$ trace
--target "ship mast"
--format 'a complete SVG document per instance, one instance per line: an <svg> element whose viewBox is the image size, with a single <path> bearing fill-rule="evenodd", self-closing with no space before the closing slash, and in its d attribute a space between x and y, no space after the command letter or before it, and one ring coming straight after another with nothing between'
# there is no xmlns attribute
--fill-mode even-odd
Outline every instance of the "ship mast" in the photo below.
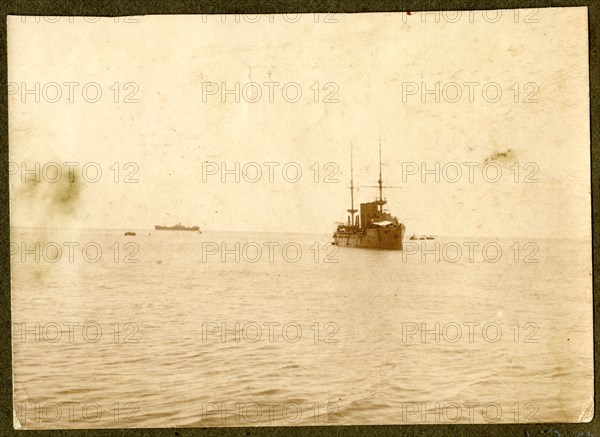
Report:
<svg viewBox="0 0 600 437"><path fill-rule="evenodd" d="M379 142L379 178L378 182L379 192L379 198L377 202L379 206L379 212L383 214L383 205L387 203L383 198L382 189L383 188L382 183L382 169L381 148L381 137L380 135Z"/></svg>
<svg viewBox="0 0 600 437"><path fill-rule="evenodd" d="M351 195L351 209L346 210L351 214L351 223L350 223L353 227L355 224L355 220L354 216L357 211L354 207L354 199L353 192L354 188L353 183L353 166L352 145L352 141L351 143L351 183L350 187Z"/></svg>

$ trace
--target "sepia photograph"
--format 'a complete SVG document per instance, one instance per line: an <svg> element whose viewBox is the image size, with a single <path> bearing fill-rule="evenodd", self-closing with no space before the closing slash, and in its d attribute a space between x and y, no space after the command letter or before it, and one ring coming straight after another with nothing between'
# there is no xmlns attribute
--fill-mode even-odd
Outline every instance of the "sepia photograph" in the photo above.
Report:
<svg viewBox="0 0 600 437"><path fill-rule="evenodd" d="M10 281L13 426L15 430L128 428L283 427L368 425L586 423L594 418L594 355L590 133L590 79L587 6L553 8L407 12L89 16L10 15L7 19L8 103L8 171L10 210Z"/></svg>

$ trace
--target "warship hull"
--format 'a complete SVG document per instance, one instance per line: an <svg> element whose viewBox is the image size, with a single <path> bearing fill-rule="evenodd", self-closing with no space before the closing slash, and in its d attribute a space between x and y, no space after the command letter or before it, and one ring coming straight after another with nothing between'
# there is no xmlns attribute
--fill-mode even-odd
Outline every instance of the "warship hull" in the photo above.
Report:
<svg viewBox="0 0 600 437"><path fill-rule="evenodd" d="M197 226L191 227L187 227L179 225L173 226L172 227L155 225L155 230L170 231L193 231L197 232L201 229Z"/></svg>
<svg viewBox="0 0 600 437"><path fill-rule="evenodd" d="M349 247L386 250L403 250L404 225L402 227L391 229L365 229L353 232L337 232L333 234L334 244L343 247Z"/></svg>

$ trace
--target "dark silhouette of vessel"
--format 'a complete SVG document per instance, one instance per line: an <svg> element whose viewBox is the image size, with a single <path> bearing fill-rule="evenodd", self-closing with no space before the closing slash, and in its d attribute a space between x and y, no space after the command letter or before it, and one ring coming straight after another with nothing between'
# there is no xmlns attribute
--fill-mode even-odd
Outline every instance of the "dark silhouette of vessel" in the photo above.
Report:
<svg viewBox="0 0 600 437"><path fill-rule="evenodd" d="M360 216L354 217L358 211L354 207L354 196L352 152L351 150L351 182L350 186L351 196L351 208L346 211L350 213L347 223L339 223L333 237L335 245L369 249L402 250L405 227L398 219L382 208L387 202L383 196L382 168L381 159L381 139L379 149L379 178L378 182L379 196L374 202L360 204Z"/></svg>
<svg viewBox="0 0 600 437"><path fill-rule="evenodd" d="M182 225L179 223L173 226L165 226L155 225L155 230L179 231L193 231L200 232L200 227L196 226L189 227Z"/></svg>

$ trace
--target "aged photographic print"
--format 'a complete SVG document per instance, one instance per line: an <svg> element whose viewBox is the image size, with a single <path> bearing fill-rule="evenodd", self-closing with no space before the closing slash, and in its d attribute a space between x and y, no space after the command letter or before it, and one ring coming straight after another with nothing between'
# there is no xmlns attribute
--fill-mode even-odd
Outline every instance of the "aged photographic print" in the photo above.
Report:
<svg viewBox="0 0 600 437"><path fill-rule="evenodd" d="M8 16L8 60L11 307L14 429L466 424L588 422L594 416L594 393L588 22L587 7L343 14L169 15L114 17Z"/></svg>

